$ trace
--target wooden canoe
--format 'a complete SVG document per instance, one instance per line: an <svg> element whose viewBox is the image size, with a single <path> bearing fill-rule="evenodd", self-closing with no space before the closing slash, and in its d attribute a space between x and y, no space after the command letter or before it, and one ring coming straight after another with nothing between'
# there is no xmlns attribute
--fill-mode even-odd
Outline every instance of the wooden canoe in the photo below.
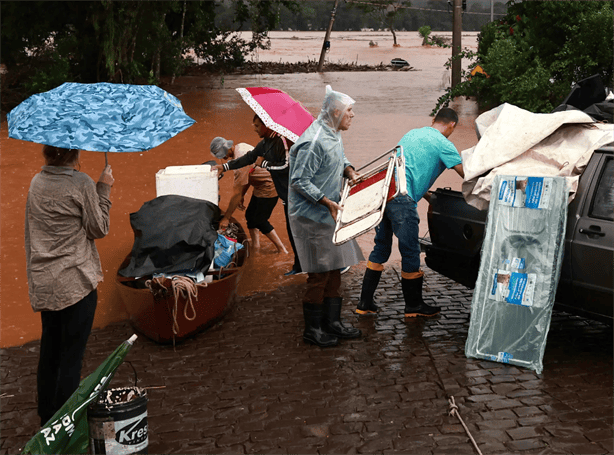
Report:
<svg viewBox="0 0 614 455"><path fill-rule="evenodd" d="M163 344L179 342L205 330L219 321L231 308L236 298L237 288L242 275L242 269L249 255L246 235L241 225L234 221L240 228L236 239L245 246L236 252L234 261L226 268L208 271L207 275L211 276L211 282L196 285L197 296L182 296L180 292L174 292L172 280L167 278L151 280L151 276L137 279L123 277L117 273L116 282L121 298L128 314L131 325L139 332L154 341ZM130 255L129 253L117 270L119 271L129 264Z"/></svg>

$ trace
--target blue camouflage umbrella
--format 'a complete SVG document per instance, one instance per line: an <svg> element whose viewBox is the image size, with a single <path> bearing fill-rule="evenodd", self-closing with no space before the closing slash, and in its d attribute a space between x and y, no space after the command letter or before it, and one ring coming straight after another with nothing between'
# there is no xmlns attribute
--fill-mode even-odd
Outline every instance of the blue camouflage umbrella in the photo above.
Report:
<svg viewBox="0 0 614 455"><path fill-rule="evenodd" d="M103 83L84 84L80 83L66 83L47 92L33 95L14 108L7 116L9 137L69 149L110 152L132 152L149 150L159 145L195 123L184 111L179 100L174 96L156 86Z"/></svg>

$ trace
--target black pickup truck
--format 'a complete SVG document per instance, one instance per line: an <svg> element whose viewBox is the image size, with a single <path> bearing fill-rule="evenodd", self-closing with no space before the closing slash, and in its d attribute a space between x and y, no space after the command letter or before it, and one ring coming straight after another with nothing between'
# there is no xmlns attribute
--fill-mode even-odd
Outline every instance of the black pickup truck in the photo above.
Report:
<svg viewBox="0 0 614 455"><path fill-rule="evenodd" d="M556 299L555 307L568 312L612 324L614 301L614 142L595 151L580 178L575 199L569 204L563 263ZM428 267L470 288L474 288L477 279L482 245L486 224L487 210L481 211L467 204L460 192L441 188L432 193L427 215L430 238L421 240L422 250L426 253L425 262Z"/></svg>

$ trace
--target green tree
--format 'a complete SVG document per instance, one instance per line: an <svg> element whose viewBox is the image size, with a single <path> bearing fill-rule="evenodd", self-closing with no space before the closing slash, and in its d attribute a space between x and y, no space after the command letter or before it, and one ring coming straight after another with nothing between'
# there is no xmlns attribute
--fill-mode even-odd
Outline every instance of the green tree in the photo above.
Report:
<svg viewBox="0 0 614 455"><path fill-rule="evenodd" d="M393 36L393 46L398 46L397 39L395 31L396 27L396 22L409 11L405 8L411 6L411 1L383 0L371 0L368 2L363 3L359 2L354 3L355 7L372 16L377 19L379 23L389 29Z"/></svg>
<svg viewBox="0 0 614 455"><path fill-rule="evenodd" d="M478 40L478 51L470 68L479 65L485 74L465 75L466 80L452 89L439 99L435 111L457 96L476 96L483 107L509 103L533 112L550 112L561 103L570 90L572 84L597 73L606 85L612 84L614 57L612 38L613 34L614 10L612 1L600 2L569 1L565 2L526 2L508 1L508 11L504 19L488 24L481 29ZM465 52L464 57L472 56Z"/></svg>
<svg viewBox="0 0 614 455"><path fill-rule="evenodd" d="M23 2L9 1L0 2L1 26L1 57L9 72L2 79L2 101L4 106L14 104L30 94L47 90L67 81L88 82L157 83L163 75L175 75L191 62L183 57L191 49L207 63L218 67L239 66L244 63L245 55L257 48L265 48L268 44L267 33L278 25L281 4L291 12L299 9L296 1L271 0L193 1L178 0L158 1L127 1L100 0L75 2L53 1L31 1L25 7ZM224 29L216 25L216 13L230 11L229 25ZM251 39L243 39L238 31L243 29L252 30Z"/></svg>

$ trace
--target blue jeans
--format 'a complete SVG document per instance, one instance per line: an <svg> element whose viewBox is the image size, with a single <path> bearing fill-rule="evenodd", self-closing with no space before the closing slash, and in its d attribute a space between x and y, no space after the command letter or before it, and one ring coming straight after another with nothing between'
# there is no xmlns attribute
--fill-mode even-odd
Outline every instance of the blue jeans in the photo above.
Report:
<svg viewBox="0 0 614 455"><path fill-rule="evenodd" d="M418 272L420 268L419 222L417 204L407 195L397 197L387 203L382 221L376 228L375 245L368 259L371 263L384 264L389 259L392 249L393 234L397 237L402 261L402 271L408 273Z"/></svg>

